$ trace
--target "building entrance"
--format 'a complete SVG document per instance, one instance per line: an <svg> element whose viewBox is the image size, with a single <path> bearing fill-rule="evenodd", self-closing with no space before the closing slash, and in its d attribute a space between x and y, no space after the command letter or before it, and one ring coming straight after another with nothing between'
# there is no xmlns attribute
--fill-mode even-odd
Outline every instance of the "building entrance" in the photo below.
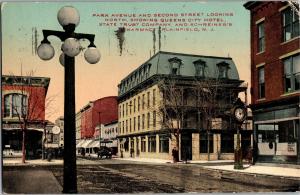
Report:
<svg viewBox="0 0 300 195"><path fill-rule="evenodd" d="M192 160L192 134L190 133L185 133L181 135L181 160Z"/></svg>

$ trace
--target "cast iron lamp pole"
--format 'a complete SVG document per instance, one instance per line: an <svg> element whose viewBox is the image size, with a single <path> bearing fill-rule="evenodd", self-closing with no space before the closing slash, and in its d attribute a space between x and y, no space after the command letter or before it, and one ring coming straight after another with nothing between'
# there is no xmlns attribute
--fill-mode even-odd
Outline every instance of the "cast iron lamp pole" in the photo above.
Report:
<svg viewBox="0 0 300 195"><path fill-rule="evenodd" d="M95 35L89 34L75 33L75 28L79 23L80 20L78 11L75 8L67 6L60 9L57 16L59 22L63 27L64 31L43 30L43 34L44 38L38 48L38 54L41 59L46 60L50 60L54 55L54 50L47 38L52 35L58 37L63 42L62 47L63 54L60 57L60 61L65 70L64 107L64 153L63 157L64 161L63 168L63 193L77 193L77 184L76 161L76 151L75 118L75 67L74 69L75 61L75 56L80 53L81 47L78 40L83 39L89 40L90 44L84 54L85 59L90 63L93 64L97 63L100 59L100 54L94 44L94 39Z"/></svg>

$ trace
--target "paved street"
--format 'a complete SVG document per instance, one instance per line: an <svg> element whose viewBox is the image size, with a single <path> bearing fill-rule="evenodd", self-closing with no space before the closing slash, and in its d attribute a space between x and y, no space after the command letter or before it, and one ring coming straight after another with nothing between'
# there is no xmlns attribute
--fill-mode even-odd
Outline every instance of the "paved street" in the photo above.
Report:
<svg viewBox="0 0 300 195"><path fill-rule="evenodd" d="M202 166L195 164L175 164L169 163L159 164L121 160L108 160L104 159L100 160L96 159L92 160L84 159L78 159L77 163L78 193L159 193L202 192L265 192L294 191L299 190L300 183L300 179L286 178L278 176L271 176L234 172L223 170L218 170L208 169ZM45 174L43 177L56 178L58 182L49 185L56 185L56 188L49 189L48 193L57 193L57 189L62 186L62 165L54 164L47 166L43 164L38 166L31 165L29 166L4 166L3 183L4 192L14 193L23 192L31 193L44 192L41 188L42 182L47 179L38 176ZM25 182L29 179L32 186L26 186ZM30 178L24 178L29 175Z"/></svg>

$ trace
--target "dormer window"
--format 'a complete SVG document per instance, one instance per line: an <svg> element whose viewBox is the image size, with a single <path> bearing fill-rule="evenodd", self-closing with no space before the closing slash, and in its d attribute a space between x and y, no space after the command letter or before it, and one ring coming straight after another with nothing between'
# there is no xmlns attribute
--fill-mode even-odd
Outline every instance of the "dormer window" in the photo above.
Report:
<svg viewBox="0 0 300 195"><path fill-rule="evenodd" d="M172 58L171 58L168 60L170 64L170 74L175 75L180 75L180 66L182 66L182 60L176 57Z"/></svg>
<svg viewBox="0 0 300 195"><path fill-rule="evenodd" d="M223 62L218 63L217 65L219 73L218 78L223 79L227 79L228 77L228 70L230 69L229 64L223 61Z"/></svg>
<svg viewBox="0 0 300 195"><path fill-rule="evenodd" d="M205 72L206 62L200 59L193 62L194 63L195 71L195 76L201 77L205 77Z"/></svg>

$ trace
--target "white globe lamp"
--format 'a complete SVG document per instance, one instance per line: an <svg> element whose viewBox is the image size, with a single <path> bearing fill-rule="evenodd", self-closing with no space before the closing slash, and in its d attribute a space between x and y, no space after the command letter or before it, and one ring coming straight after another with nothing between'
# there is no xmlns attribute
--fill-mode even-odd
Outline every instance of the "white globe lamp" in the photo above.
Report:
<svg viewBox="0 0 300 195"><path fill-rule="evenodd" d="M64 53L70 57L74 57L78 55L80 52L81 47L79 41L77 39L73 38L69 38L67 39L66 39L62 46L62 49Z"/></svg>
<svg viewBox="0 0 300 195"><path fill-rule="evenodd" d="M64 57L64 53L61 53L60 58L59 56L59 61L62 66L64 67L65 61Z"/></svg>
<svg viewBox="0 0 300 195"><path fill-rule="evenodd" d="M91 64L96 64L98 61L99 63L99 61L101 57L100 53L96 47L90 47L85 51L84 56L87 62Z"/></svg>
<svg viewBox="0 0 300 195"><path fill-rule="evenodd" d="M52 45L48 43L44 43L40 44L37 50L37 53L39 57L43 60L48 60L52 59L55 53L54 49Z"/></svg>
<svg viewBox="0 0 300 195"><path fill-rule="evenodd" d="M65 26L71 24L75 24L76 27L79 24L80 20L80 16L78 10L71 6L64 6L66 7L62 7L58 12L57 17L59 24L64 27Z"/></svg>

